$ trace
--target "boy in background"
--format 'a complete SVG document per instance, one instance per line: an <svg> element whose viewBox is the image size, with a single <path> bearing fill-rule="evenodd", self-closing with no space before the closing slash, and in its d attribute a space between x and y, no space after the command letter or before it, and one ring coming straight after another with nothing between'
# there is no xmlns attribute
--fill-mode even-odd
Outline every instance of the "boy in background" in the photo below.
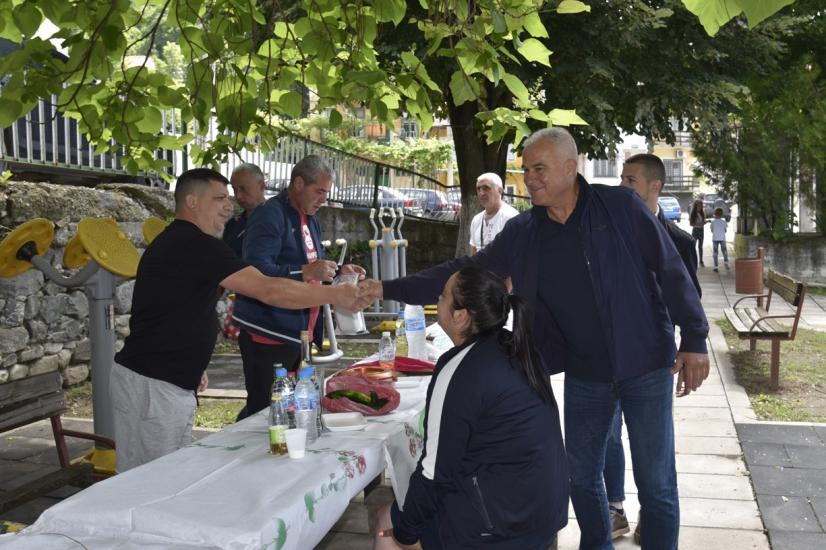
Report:
<svg viewBox="0 0 826 550"><path fill-rule="evenodd" d="M723 217L723 212L722 208L716 208L714 212L714 218L711 222L711 226L713 249L714 272L718 272L718 247L722 249L725 267L728 271L729 265L726 241L727 223Z"/></svg>

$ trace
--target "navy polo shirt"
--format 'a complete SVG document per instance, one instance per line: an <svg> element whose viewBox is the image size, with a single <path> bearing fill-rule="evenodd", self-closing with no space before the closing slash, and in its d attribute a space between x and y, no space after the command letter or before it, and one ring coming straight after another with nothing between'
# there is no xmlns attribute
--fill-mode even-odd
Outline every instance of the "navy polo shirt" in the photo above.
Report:
<svg viewBox="0 0 826 550"><path fill-rule="evenodd" d="M581 187L575 209L563 225L545 216L540 216L540 234L543 245L538 263L539 275L538 299L554 318L565 340L565 374L584 380L608 382L613 378L605 335L599 317L591 279L580 235L580 224L587 191Z"/></svg>

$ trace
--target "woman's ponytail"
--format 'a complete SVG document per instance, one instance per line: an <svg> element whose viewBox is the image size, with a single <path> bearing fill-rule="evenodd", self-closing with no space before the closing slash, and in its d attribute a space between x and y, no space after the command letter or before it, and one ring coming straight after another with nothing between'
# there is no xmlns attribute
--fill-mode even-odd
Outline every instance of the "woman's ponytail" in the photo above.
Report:
<svg viewBox="0 0 826 550"><path fill-rule="evenodd" d="M524 298L509 294L503 279L491 272L475 266L468 266L459 271L453 294L454 307L467 309L471 318L471 324L467 338L486 334L497 335L499 343L514 360L514 366L523 372L533 390L548 404L553 402L552 391L548 374L544 370L540 357L536 351L532 335L533 313L529 304ZM511 310L514 312L513 331L509 332L504 328Z"/></svg>

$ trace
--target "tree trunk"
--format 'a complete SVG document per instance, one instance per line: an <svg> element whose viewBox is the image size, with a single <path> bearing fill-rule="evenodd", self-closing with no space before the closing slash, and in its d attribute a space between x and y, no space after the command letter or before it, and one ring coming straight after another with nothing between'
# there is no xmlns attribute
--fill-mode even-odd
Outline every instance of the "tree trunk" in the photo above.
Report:
<svg viewBox="0 0 826 550"><path fill-rule="evenodd" d="M475 116L479 112L477 103L467 102L458 107L453 104L452 97L447 97L447 104L452 130L462 197L462 206L459 218L460 225L458 235L456 250L457 257L469 254L470 223L473 216L481 210L475 191L476 177L486 172L495 172L505 179L508 143L504 141L488 145L475 120Z"/></svg>

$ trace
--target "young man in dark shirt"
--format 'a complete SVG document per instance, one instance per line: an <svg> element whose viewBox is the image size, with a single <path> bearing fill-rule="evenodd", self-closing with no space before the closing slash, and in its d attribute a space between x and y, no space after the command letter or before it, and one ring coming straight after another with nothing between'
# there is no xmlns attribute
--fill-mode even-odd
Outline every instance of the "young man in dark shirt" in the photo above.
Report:
<svg viewBox="0 0 826 550"><path fill-rule="evenodd" d="M660 158L652 154L637 154L626 159L621 176L621 185L635 191L665 229L674 244L697 291L698 296L701 296L701 289L696 275L697 265L697 254L694 246L695 240L691 235L681 229L672 221L666 219L657 202L666 178L664 164ZM622 414L618 407L615 414L607 444L603 474L609 506L612 540L630 531L623 504L625 497L624 487L625 459L623 444L621 439L622 427ZM639 520L633 536L638 543L642 535Z"/></svg>
<svg viewBox="0 0 826 550"><path fill-rule="evenodd" d="M178 179L175 192L176 218L147 248L139 263L133 297L130 330L123 349L116 355L110 386L113 407L119 471L124 471L169 453L191 442L191 431L197 392L205 389L208 382L206 370L218 332L215 307L223 288L239 292L270 304L287 308L304 308L328 303L354 310L364 306L355 285L313 286L287 279L267 277L238 258L228 246L218 238L232 212L225 177L213 170L200 168L185 172Z"/></svg>

